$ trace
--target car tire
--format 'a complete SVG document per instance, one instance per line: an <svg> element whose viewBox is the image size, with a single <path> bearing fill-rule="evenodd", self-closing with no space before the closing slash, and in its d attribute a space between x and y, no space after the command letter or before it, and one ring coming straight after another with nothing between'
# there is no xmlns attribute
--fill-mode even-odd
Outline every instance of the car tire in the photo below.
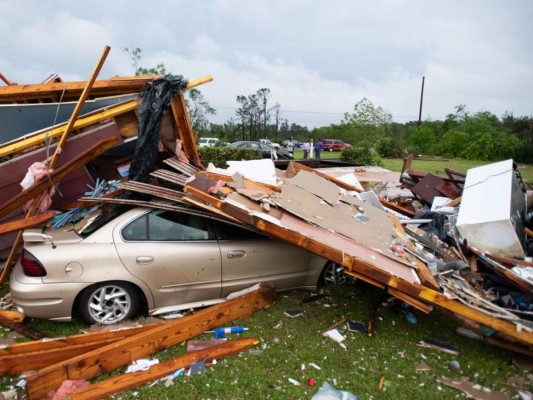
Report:
<svg viewBox="0 0 533 400"><path fill-rule="evenodd" d="M320 282L324 287L333 286L345 284L351 284L356 282L357 278L351 276L344 273L344 267L331 261L327 263L322 272Z"/></svg>
<svg viewBox="0 0 533 400"><path fill-rule="evenodd" d="M82 319L89 324L101 324L108 325L120 322L134 317L138 314L141 305L140 298L138 291L132 284L125 282L107 282L91 286L81 293L78 304L78 310Z"/></svg>
<svg viewBox="0 0 533 400"><path fill-rule="evenodd" d="M327 149L331 152L333 152L333 148L331 148Z"/></svg>

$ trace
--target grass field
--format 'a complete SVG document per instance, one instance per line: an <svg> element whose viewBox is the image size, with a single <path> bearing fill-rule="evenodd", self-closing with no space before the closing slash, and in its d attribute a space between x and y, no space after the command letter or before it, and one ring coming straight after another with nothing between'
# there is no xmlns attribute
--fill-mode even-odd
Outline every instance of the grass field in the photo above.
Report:
<svg viewBox="0 0 533 400"><path fill-rule="evenodd" d="M457 159L432 159L428 160L416 159L412 162L411 168L419 171L431 173L443 172L445 167L462 172L467 172L468 169L482 165L490 164L489 162ZM518 169L524 181L528 182L531 186L533 183L533 165L523 164L518 164ZM401 171L403 159L383 159L384 164L384 168L394 171ZM340 154L339 152L321 152L321 159L335 159L339 158ZM294 153L295 159L303 159L303 150L296 150Z"/></svg>
<svg viewBox="0 0 533 400"><path fill-rule="evenodd" d="M267 309L261 310L251 317L235 321L233 325L240 325L250 328L242 336L258 337L262 343L255 348L219 361L203 374L178 378L170 388L163 383L142 386L114 397L123 399L310 399L325 380L338 389L349 391L363 399L440 399L465 398L460 392L437 382L440 377L468 377L471 381L497 391L504 391L514 397L518 391L508 382L527 382L519 384L533 389L527 374L513 364L511 352L456 335L456 323L443 313L435 311L428 315L415 312L418 322L410 324L399 311L386 308L381 304L388 298L384 291L361 282L333 289L332 295L307 303L301 301L311 294L300 290L278 295L275 303ZM373 305L378 305L373 335L347 331L343 325L339 327L346 338L344 349L331 339L324 338L321 333L343 317L367 324ZM75 333L84 326L78 323L57 323L33 319L29 325L53 337ZM460 351L458 356L417 346L421 338L429 338L455 347ZM185 346L178 345L155 355L161 361L185 353ZM304 309L303 316L295 318L284 317L284 310ZM457 360L461 368L453 372L447 367L451 360ZM431 370L417 373L416 366L424 361ZM19 377L2 377L4 384L13 384ZM194 339L212 339L213 334L204 334ZM307 384L309 378L315 379L318 386L312 387ZM302 384L297 386L289 382L289 377ZM381 392L379 386L381 377L385 380ZM320 370L313 368L311 362L319 366Z"/></svg>

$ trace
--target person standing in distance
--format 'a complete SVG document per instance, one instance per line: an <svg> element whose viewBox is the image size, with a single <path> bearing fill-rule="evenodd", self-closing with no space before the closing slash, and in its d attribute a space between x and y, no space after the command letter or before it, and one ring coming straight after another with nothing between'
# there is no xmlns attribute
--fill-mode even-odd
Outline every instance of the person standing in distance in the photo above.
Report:
<svg viewBox="0 0 533 400"><path fill-rule="evenodd" d="M314 148L315 155L316 159L320 159L320 154L324 146L324 145L320 138L319 138L317 142L315 143Z"/></svg>
<svg viewBox="0 0 533 400"><path fill-rule="evenodd" d="M292 155L293 155L294 149L294 144L293 139L294 138L290 137L287 143L287 151Z"/></svg>

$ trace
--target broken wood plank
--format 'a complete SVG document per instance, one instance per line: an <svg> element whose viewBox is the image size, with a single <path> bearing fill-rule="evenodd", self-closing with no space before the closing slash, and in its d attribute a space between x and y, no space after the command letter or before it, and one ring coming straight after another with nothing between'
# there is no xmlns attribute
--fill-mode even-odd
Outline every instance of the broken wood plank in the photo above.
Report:
<svg viewBox="0 0 533 400"><path fill-rule="evenodd" d="M425 313L428 314L432 311L432 307L422 302L417 299L407 295L406 294L395 289L389 287L388 289L388 293L397 298L412 306Z"/></svg>
<svg viewBox="0 0 533 400"><path fill-rule="evenodd" d="M242 338L229 341L208 348L187 353L170 360L151 366L148 371L141 371L117 376L92 384L87 388L79 392L74 393L69 397L73 400L92 400L104 398L114 393L118 393L147 383L166 376L181 368L185 368L196 362L204 360L220 359L240 352L261 342L255 338Z"/></svg>
<svg viewBox="0 0 533 400"><path fill-rule="evenodd" d="M40 225L45 222L55 217L55 212L51 211L44 214L39 215L21 219L2 224L0 226L0 235L18 231L34 227Z"/></svg>
<svg viewBox="0 0 533 400"><path fill-rule="evenodd" d="M49 392L58 388L65 379L90 379L128 364L137 359L147 356L214 328L237 319L250 316L258 310L272 304L275 296L274 289L270 287L261 287L255 291L202 310L196 313L154 328L150 330L119 341L65 361L42 369L37 373L27 378L26 390L29 400L38 399L47 396Z"/></svg>
<svg viewBox="0 0 533 400"><path fill-rule="evenodd" d="M129 190L135 192L146 194L156 197L174 201L181 201L181 199L184 195L184 193L176 190L166 188L161 186L145 183L133 181L125 181L120 184L121 189Z"/></svg>
<svg viewBox="0 0 533 400"><path fill-rule="evenodd" d="M56 338L47 338L28 342L16 343L0 348L0 357L18 355L24 356L41 351L46 351L97 342L101 342L113 339L123 339L151 329L156 325L167 323L165 321L160 323L154 323L112 331L91 332L87 333Z"/></svg>
<svg viewBox="0 0 533 400"><path fill-rule="evenodd" d="M21 354L15 354L0 357L0 374L14 374L36 370L46 367L99 348L109 344L114 343L122 339L118 337L104 340L88 343L69 346L53 349Z"/></svg>
<svg viewBox="0 0 533 400"><path fill-rule="evenodd" d="M196 142L187 110L184 97L182 93L180 93L173 98L171 104L171 108L174 119L178 128L179 135L183 145L183 150L191 162L203 169L205 169L201 162L196 144Z"/></svg>
<svg viewBox="0 0 533 400"><path fill-rule="evenodd" d="M103 110L90 113L77 119L73 126L73 130L78 130L95 124L99 124L105 120L110 119L116 122L124 136L135 136L138 132L138 119L136 115L138 100L133 99L128 101L111 106ZM11 141L0 146L0 158L6 156L28 149L34 146L43 145L46 140L52 140L61 136L66 129L66 122L47 129L27 135L19 139ZM212 76L209 76L192 81L187 84L187 90L212 80ZM129 122L124 117L131 114L134 127L128 127ZM134 131L133 135L131 134L126 135L122 132L124 124L124 131ZM3 87L0 87L0 98L2 91ZM62 86L59 95L63 89ZM81 93L81 87L78 93Z"/></svg>
<svg viewBox="0 0 533 400"><path fill-rule="evenodd" d="M4 310L0 310L0 319L4 321L7 321L11 323L21 323L23 322L25 317L24 314L22 314L16 311Z"/></svg>

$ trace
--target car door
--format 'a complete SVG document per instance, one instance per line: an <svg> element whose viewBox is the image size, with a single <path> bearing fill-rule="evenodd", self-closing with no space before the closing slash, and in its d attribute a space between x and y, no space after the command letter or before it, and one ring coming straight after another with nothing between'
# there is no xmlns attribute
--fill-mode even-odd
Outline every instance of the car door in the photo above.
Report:
<svg viewBox="0 0 533 400"><path fill-rule="evenodd" d="M272 283L277 289L285 289L302 286L307 279L310 272L311 254L305 250L282 241L270 238L259 233L233 224L220 221L216 221L215 226L221 252L222 266L222 298L235 291L249 287L258 282Z"/></svg>
<svg viewBox="0 0 533 400"><path fill-rule="evenodd" d="M152 291L156 308L161 307L220 298L221 286L221 261L220 250L211 224L208 219L200 215L162 210L153 210L117 227L113 233L117 251L122 262L131 274L144 281Z"/></svg>

